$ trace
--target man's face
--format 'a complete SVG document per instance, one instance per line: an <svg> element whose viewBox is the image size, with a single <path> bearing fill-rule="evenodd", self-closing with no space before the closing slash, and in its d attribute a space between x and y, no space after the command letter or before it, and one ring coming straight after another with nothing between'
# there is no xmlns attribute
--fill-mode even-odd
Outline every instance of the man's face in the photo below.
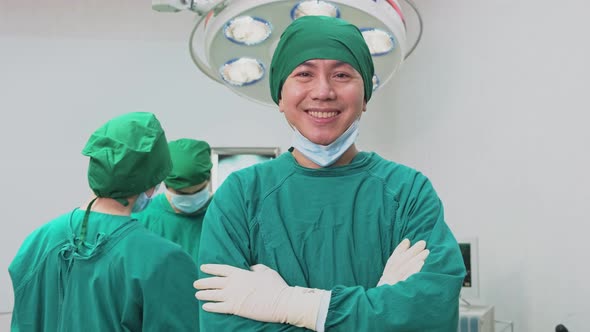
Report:
<svg viewBox="0 0 590 332"><path fill-rule="evenodd" d="M366 109L366 103L364 99L364 85L361 75L349 64L337 60L315 59L304 62L295 68L285 81L281 91L281 98L279 102L279 110L284 113L287 121L299 131L305 137L316 144L327 145L335 141Z"/></svg>

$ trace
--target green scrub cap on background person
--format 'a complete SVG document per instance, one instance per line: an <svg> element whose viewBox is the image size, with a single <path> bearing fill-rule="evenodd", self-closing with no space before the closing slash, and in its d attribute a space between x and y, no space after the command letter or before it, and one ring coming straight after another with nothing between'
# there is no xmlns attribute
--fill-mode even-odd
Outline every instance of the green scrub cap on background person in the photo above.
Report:
<svg viewBox="0 0 590 332"><path fill-rule="evenodd" d="M374 66L370 52L360 30L355 26L341 19L324 16L314 16L310 15L296 19L286 28L282 35L272 58L269 77L271 94L272 99L278 104L282 87L285 81L295 68L304 62L313 59L325 59L338 60L349 64L361 74L364 84L365 101L368 101L372 95L373 87Z"/></svg>
<svg viewBox="0 0 590 332"><path fill-rule="evenodd" d="M168 176L164 181L167 187L174 189L182 189L196 185L210 179L210 171L212 167L211 156L210 157L211 149L208 142L185 138L173 141L168 144L172 160L172 170Z"/></svg>
<svg viewBox="0 0 590 332"><path fill-rule="evenodd" d="M112 119L98 129L92 134L82 152L83 155L90 157L88 172L88 179L90 187L97 196L119 199L123 199L143 192L162 182L169 173L172 167L171 160L166 137L160 123L152 113L142 112L133 112L116 117Z"/></svg>

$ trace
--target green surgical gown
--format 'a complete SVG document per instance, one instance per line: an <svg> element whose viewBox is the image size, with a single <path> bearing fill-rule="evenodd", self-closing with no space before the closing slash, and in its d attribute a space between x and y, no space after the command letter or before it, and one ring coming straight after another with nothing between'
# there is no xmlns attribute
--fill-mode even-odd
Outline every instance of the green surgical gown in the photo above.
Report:
<svg viewBox="0 0 590 332"><path fill-rule="evenodd" d="M145 229L134 218L91 212L85 245L76 246L73 234L79 234L84 211L77 209L53 220L33 232L26 239L9 267L9 272L13 283L15 299L11 331L58 331L62 332L101 331L117 332L121 331L196 331L198 322L195 312L198 308L192 283L197 275L197 268L190 256L177 245L160 237Z"/></svg>
<svg viewBox="0 0 590 332"><path fill-rule="evenodd" d="M134 215L146 228L161 236L178 244L193 257L195 263L198 263L198 253L203 221L207 206L204 207L192 214L181 214L175 212L164 194L158 194L153 200L146 209L141 212Z"/></svg>
<svg viewBox="0 0 590 332"><path fill-rule="evenodd" d="M300 167L290 153L284 153L279 158L232 173L217 191L205 218L200 249L200 262L226 264L246 269L253 264L262 263L278 271L289 285L324 289L332 291L325 327L325 331L457 331L459 295L465 269L457 242L444 220L442 204L428 179L422 174L408 167L383 159L375 153L360 152L348 166L318 169ZM375 287L394 248L405 238L415 241L425 240L430 252L422 271L397 284ZM305 329L287 325L263 323L231 315L208 313L201 310L200 331L296 331ZM200 272L200 277L209 276Z"/></svg>

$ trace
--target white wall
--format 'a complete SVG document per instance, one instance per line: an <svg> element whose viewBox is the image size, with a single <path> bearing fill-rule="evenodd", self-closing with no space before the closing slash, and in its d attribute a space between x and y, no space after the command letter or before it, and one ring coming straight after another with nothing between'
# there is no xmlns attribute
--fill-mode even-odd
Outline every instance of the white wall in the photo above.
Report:
<svg viewBox="0 0 590 332"><path fill-rule="evenodd" d="M403 98L394 114L392 130L397 133L392 143L392 156L426 171L434 182L446 205L446 217L457 233L480 236L481 300L496 305L497 318L515 321L517 331L551 331L558 322L563 322L573 331L588 331L588 325L581 322L590 312L589 297L586 235L589 229L590 146L588 86L590 50L585 35L590 29L586 14L590 9L588 1L458 1L419 1L427 25L423 43L404 69L401 86L391 88L393 98Z"/></svg>
<svg viewBox="0 0 590 332"><path fill-rule="evenodd" d="M11 315L9 314L0 314L0 332L9 332L10 330L10 323Z"/></svg>
<svg viewBox="0 0 590 332"><path fill-rule="evenodd" d="M515 331L550 331L561 321L573 331L582 331L582 313L589 313L590 288L581 280L589 271L584 243L588 220L590 169L587 90L588 86L590 47L582 42L590 26L586 18L590 2L563 0L557 5L550 1L416 0L425 21L424 39L395 79L371 100L361 128L360 147L420 169L431 178L445 204L448 223L458 235L480 237L480 301L496 305L496 318L515 321ZM11 289L6 269L26 234L48 220L82 203L88 194L85 173L87 160L79 154L90 132L111 116L133 110L156 112L171 139L188 136L206 139L214 146L280 146L284 151L289 145L288 129L278 111L256 105L235 96L199 73L189 58L187 41L194 17L187 13L163 14L152 12L147 1L90 0L82 2L63 0L32 2L4 0L0 3L0 138L0 149L3 153L0 174L4 174L1 207L4 221L0 224L0 305L11 306ZM8 326L7 316L0 316L0 331Z"/></svg>

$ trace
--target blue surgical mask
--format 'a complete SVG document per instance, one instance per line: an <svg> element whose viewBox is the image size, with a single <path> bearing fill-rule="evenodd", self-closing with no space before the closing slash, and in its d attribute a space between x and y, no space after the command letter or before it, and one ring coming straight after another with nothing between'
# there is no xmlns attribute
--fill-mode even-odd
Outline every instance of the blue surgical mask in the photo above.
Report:
<svg viewBox="0 0 590 332"><path fill-rule="evenodd" d="M316 164L322 167L326 167L334 164L355 141L358 136L358 133L360 118L357 118L345 132L332 143L328 145L321 145L313 143L305 137L294 127L294 136L292 146L300 152L307 158Z"/></svg>
<svg viewBox="0 0 590 332"><path fill-rule="evenodd" d="M142 211L148 206L152 199L152 198L156 193L159 190L160 184L157 184L154 188L154 189L151 196L147 196L146 192L142 192L138 197L132 209L132 213L137 213Z"/></svg>
<svg viewBox="0 0 590 332"><path fill-rule="evenodd" d="M145 192L142 192L138 197L132 209L132 213L137 213L142 211L147 207L151 200L151 196L150 198Z"/></svg>
<svg viewBox="0 0 590 332"><path fill-rule="evenodd" d="M210 193L207 187L202 190L193 194L189 195L179 195L168 191L171 198L172 205L181 212L189 214L197 211L203 207L206 204L210 197Z"/></svg>

